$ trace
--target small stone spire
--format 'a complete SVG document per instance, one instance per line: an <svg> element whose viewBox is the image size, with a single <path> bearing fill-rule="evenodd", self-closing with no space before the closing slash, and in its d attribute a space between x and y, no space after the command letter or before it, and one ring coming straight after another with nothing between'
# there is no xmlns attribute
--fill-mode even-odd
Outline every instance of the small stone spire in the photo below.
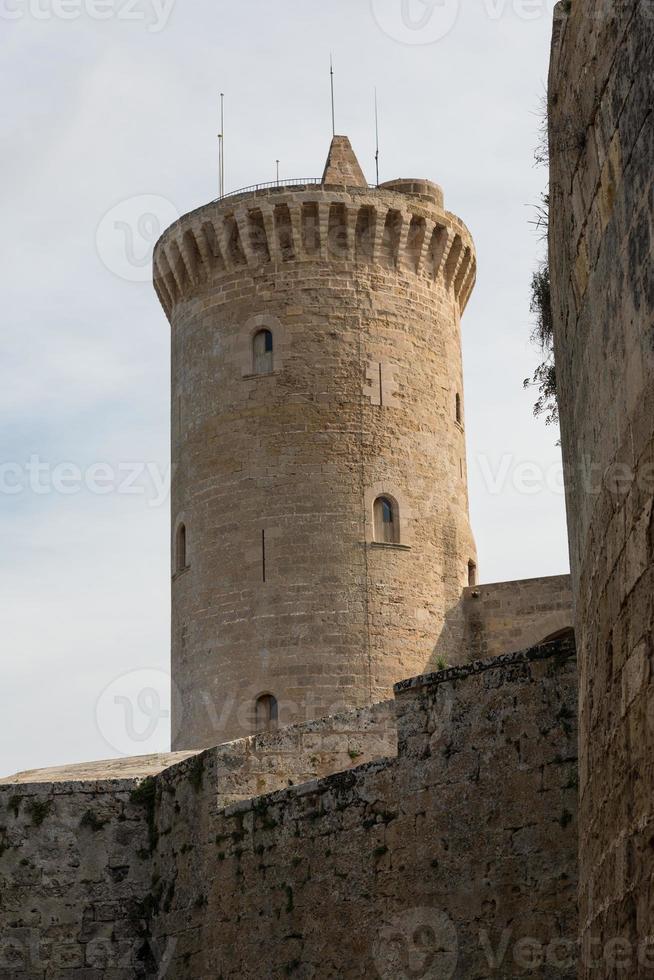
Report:
<svg viewBox="0 0 654 980"><path fill-rule="evenodd" d="M337 185L358 186L367 187L367 182L348 138L344 136L334 135L322 179L322 184Z"/></svg>

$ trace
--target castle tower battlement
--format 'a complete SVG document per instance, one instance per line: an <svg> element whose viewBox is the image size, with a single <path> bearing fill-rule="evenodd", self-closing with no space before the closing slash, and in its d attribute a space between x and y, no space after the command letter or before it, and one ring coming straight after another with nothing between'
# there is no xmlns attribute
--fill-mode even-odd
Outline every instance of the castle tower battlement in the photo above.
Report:
<svg viewBox="0 0 654 980"><path fill-rule="evenodd" d="M305 720L388 698L396 681L462 655L461 595L476 567L475 545L469 528L461 353L460 319L475 282L475 247L463 222L444 209L442 189L426 180L397 180L375 188L367 185L348 141L336 136L322 181L251 188L200 208L179 219L158 241L154 259L155 286L172 327L172 508L173 540L172 624L173 680L178 695L173 720L174 748L198 748L246 735L261 728Z"/></svg>
<svg viewBox="0 0 654 980"><path fill-rule="evenodd" d="M466 227L456 216L444 210L442 189L428 181L397 180L373 188L349 187L327 184L269 185L228 196L185 215L165 232L157 245L154 264L155 286L166 315L170 317L177 303L210 279L227 278L245 268L255 269L268 263L297 261L356 262L396 269L429 281L442 277L463 312L473 289L476 275L474 244Z"/></svg>

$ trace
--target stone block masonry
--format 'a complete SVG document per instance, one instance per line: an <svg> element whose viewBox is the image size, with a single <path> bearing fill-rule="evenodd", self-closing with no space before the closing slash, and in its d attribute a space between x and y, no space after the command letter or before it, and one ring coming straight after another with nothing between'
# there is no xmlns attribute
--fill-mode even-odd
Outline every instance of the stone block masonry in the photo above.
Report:
<svg viewBox="0 0 654 980"><path fill-rule="evenodd" d="M211 750L217 782L217 801L221 805L252 797L345 770L355 765L396 754L397 736L394 702L383 702L365 708L332 716L223 744ZM0 781L0 785L18 786L23 784L96 783L117 780L138 782L198 756L200 752L178 752L158 755L126 758L18 773Z"/></svg>
<svg viewBox="0 0 654 980"><path fill-rule="evenodd" d="M570 575L562 575L473 586L464 590L463 605L465 617L465 648L472 660L491 657L541 644L573 627L573 607Z"/></svg>
<svg viewBox="0 0 654 980"><path fill-rule="evenodd" d="M134 779L6 786L0 789L0 980L73 977L88 980L149 976L153 963L147 932L148 909L144 903L151 881L150 855L154 829L146 818L147 783L140 791Z"/></svg>
<svg viewBox="0 0 654 980"><path fill-rule="evenodd" d="M575 976L576 896L576 674L573 642L564 639L540 648L413 679L396 687L397 753L340 773L226 806L220 796L227 751L237 758L247 753L240 742L193 756L144 781L0 786L0 977L119 979L151 975L190 978L394 978L419 975L462 980L536 975L549 980ZM377 720L382 727L389 709L382 707ZM346 735L346 719L336 727Z"/></svg>
<svg viewBox="0 0 654 980"><path fill-rule="evenodd" d="M601 0L576 1L557 6L549 85L551 181L550 261L558 391L567 486L567 505L580 672L580 899L583 978L646 977L654 976L654 535L654 276L652 267L654 210L654 11L650 0L608 3Z"/></svg>

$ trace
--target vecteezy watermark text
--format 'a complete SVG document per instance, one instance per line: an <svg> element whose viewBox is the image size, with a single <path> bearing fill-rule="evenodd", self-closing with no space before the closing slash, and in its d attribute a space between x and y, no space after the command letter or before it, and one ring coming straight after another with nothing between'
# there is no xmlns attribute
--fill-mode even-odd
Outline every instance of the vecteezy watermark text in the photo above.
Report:
<svg viewBox="0 0 654 980"><path fill-rule="evenodd" d="M637 965L645 969L654 971L654 937L646 937L636 944L623 937L612 938L604 942L595 938L589 938L580 949L575 939L557 936L549 940L533 937L516 937L512 929L504 929L495 945L486 929L479 933L479 943L490 970L504 973L507 962L511 961L525 971L536 971L546 967L559 971L571 971L579 961L586 967L592 970L603 968L622 969L633 968Z"/></svg>
<svg viewBox="0 0 654 980"><path fill-rule="evenodd" d="M374 18L384 33L401 43L413 45L425 45L434 43L449 35L456 25L462 5L460 0L370 0ZM551 14L555 0L481 0L480 11L489 21L498 21L510 13L524 21L532 21Z"/></svg>
<svg viewBox="0 0 654 980"><path fill-rule="evenodd" d="M54 20L75 21L83 17L97 21L115 20L120 21L145 23L150 33L159 33L166 27L171 15L175 0L0 0L0 19L14 21L29 18L39 21L50 21Z"/></svg>
<svg viewBox="0 0 654 980"><path fill-rule="evenodd" d="M33 453L26 461L0 461L0 496L16 497L29 493L39 496L54 494L71 496L85 492L95 496L122 495L145 495L150 508L156 508L167 502L170 492L171 468L154 461L93 462L85 467L71 461L50 462ZM635 467L620 462L604 467L587 457L581 457L575 465L564 466L560 461L545 465L533 460L525 460L508 453L494 459L480 453L475 461L481 481L488 495L497 496L509 491L522 496L533 496L543 492L563 496L566 486L583 493L596 496L605 493L615 497L627 495L634 488L650 493L654 490L654 464Z"/></svg>
<svg viewBox="0 0 654 980"><path fill-rule="evenodd" d="M42 459L38 454L32 454L26 462L0 462L0 495L15 497L29 493L39 496L54 494L71 496L86 492L93 495L106 496L111 494L148 496L148 507L157 508L169 499L171 476L170 467L163 467L155 461L126 461L113 464L105 462L94 462L84 468L73 462L65 461L54 464Z"/></svg>
<svg viewBox="0 0 654 980"><path fill-rule="evenodd" d="M99 695L95 709L96 728L110 747L120 755L145 755L157 752L172 730L173 742L182 728L184 703L182 688L171 682L170 673L153 667L144 667L116 675ZM257 730L257 705L260 688L256 683L237 693L199 687L195 692L196 719L207 734L209 744L220 744L234 737L235 732L252 732ZM318 693L308 690L304 699L276 698L276 724L280 727L314 722L316 718L331 717L346 709L341 699L326 704ZM451 695L442 695L437 706L447 719L451 716ZM340 751L347 755L356 741L346 732L340 742ZM324 734L328 753L334 753L335 735L329 725ZM318 727L312 733L312 743L317 753L321 750L321 731ZM277 755L297 752L290 741L288 750L275 744L272 751ZM259 652L262 665L268 662L268 650ZM445 722L436 717L433 721L434 731ZM182 630L182 646L186 643L185 630Z"/></svg>
<svg viewBox="0 0 654 980"><path fill-rule="evenodd" d="M370 0L373 17L380 28L391 39L407 45L428 45L440 41L452 32L457 24L460 12L464 7L463 0ZM551 18L556 0L479 0L471 5L476 16L484 17L487 22L498 22L510 15L525 23L536 21L544 17ZM585 4L584 15L596 21L606 20L615 14L619 7L632 0L597 0L592 4ZM641 5L643 16L654 16L654 3L649 0Z"/></svg>
<svg viewBox="0 0 654 980"><path fill-rule="evenodd" d="M19 975L26 971L32 975L53 969L62 970L68 973L73 969L83 971L85 967L103 971L114 970L120 971L121 975L131 975L135 968L142 965L147 954L159 980L167 976L178 942L174 938L161 942L150 940L143 941L129 938L119 939L91 938L86 942L61 939L54 940L35 928L13 928L0 936L0 970L9 972L5 975Z"/></svg>
<svg viewBox="0 0 654 980"><path fill-rule="evenodd" d="M581 456L574 462L565 465L560 461L544 465L537 461L521 459L507 452L496 460L480 453L476 458L478 471L487 493L496 496L510 490L522 496L531 496L544 492L563 495L567 486L589 495L596 496L605 493L615 497L627 495L634 488L650 493L654 491L654 463L635 467L627 463L616 462L606 466L594 461L590 456Z"/></svg>

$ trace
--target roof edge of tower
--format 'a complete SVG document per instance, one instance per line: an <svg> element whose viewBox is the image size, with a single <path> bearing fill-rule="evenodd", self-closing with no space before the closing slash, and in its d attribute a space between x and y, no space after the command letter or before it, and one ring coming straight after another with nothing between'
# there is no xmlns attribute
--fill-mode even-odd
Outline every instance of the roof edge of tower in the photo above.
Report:
<svg viewBox="0 0 654 980"><path fill-rule="evenodd" d="M442 186L426 178L397 178L386 182L379 184L379 190L385 190L412 196L424 197L436 203L440 208L444 208L444 192Z"/></svg>

